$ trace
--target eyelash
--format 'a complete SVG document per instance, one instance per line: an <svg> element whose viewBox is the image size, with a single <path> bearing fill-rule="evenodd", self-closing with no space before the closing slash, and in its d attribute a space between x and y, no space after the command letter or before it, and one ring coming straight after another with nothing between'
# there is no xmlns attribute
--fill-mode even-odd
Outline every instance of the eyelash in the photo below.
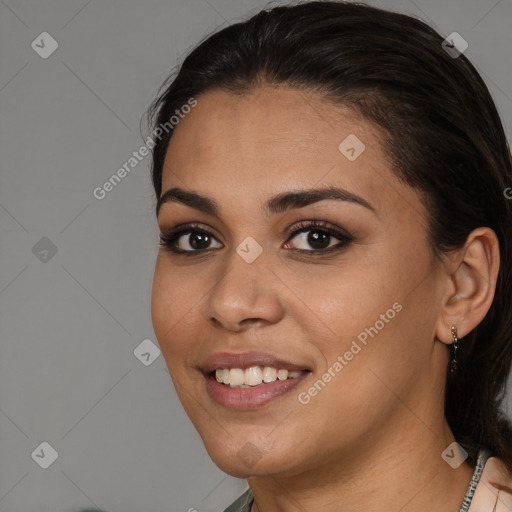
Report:
<svg viewBox="0 0 512 512"><path fill-rule="evenodd" d="M329 254L333 252L342 250L347 247L354 241L354 237L347 232L338 228L333 227L327 222L314 220L312 221L302 221L295 225L293 230L289 230L286 236L288 241L301 233L311 231L316 231L327 234L341 241L337 245L324 249L302 250L304 249L287 249L289 250L314 255ZM175 245L178 239L185 234L200 233L215 238L211 232L201 227L199 224L191 223L170 230L166 233L160 235L160 246L174 254L180 256L196 256L216 249L191 250L193 251L177 249Z"/></svg>

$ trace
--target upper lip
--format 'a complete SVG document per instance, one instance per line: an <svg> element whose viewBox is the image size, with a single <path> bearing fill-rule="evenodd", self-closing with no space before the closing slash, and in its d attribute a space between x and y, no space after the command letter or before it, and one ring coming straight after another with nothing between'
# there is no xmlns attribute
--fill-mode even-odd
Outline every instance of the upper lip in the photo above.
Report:
<svg viewBox="0 0 512 512"><path fill-rule="evenodd" d="M264 366L273 367L277 369L286 369L290 371L310 370L307 366L290 362L267 353L257 352L245 352L241 353L225 352L217 352L208 357L200 364L199 368L206 374L210 373L217 369L226 369L237 368L244 369L255 366Z"/></svg>

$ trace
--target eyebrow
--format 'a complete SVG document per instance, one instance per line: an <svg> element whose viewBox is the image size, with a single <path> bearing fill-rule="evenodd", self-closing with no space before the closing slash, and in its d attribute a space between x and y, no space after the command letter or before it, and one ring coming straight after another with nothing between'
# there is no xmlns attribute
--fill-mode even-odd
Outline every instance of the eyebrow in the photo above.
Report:
<svg viewBox="0 0 512 512"><path fill-rule="evenodd" d="M324 200L338 200L360 205L370 210L375 213L375 209L363 198L344 189L332 186L327 188L299 190L281 193L272 197L265 203L264 208L267 213L281 213L290 209L299 208ZM178 187L174 187L166 191L159 199L157 203L156 210L157 218L163 204L171 202L177 202L195 209L210 215L219 216L220 210L218 203L214 200L205 196L192 191L188 191Z"/></svg>

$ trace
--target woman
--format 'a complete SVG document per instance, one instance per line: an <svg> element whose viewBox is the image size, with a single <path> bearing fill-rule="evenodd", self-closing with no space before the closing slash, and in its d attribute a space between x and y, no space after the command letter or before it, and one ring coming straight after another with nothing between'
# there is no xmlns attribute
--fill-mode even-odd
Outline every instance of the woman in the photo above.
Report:
<svg viewBox="0 0 512 512"><path fill-rule="evenodd" d="M454 39L446 40L418 19L360 4L336 2L307 2L296 6L276 7L210 36L191 52L151 109L155 138L152 171L161 241L153 282L152 317L155 332L181 402L214 462L227 474L247 479L250 489L226 511L487 511L512 510L512 427L500 409L512 358L511 285L512 204L506 192L512 183L511 157L502 125L487 88Z"/></svg>

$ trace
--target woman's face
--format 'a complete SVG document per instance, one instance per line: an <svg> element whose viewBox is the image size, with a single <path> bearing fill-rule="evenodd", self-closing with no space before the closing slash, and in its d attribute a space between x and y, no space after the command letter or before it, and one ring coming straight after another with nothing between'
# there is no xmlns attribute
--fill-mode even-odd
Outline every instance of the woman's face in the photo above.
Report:
<svg viewBox="0 0 512 512"><path fill-rule="evenodd" d="M177 187L186 193L167 194L158 213L160 232L167 236L175 227L194 222L168 244L184 252L177 254L162 246L158 255L153 285L152 316L155 332L180 399L216 465L237 477L271 474L294 474L370 452L382 441L397 440L410 430L426 429L429 418L442 413L441 383L449 351L434 336L445 281L441 267L432 259L427 242L425 207L418 193L396 179L384 154L379 130L341 106L335 106L316 94L283 87L265 87L241 96L215 90L197 97L197 105L177 124L165 159L162 194ZM313 191L339 190L323 197ZM216 381L214 369L221 369L218 378L235 386Z"/></svg>

